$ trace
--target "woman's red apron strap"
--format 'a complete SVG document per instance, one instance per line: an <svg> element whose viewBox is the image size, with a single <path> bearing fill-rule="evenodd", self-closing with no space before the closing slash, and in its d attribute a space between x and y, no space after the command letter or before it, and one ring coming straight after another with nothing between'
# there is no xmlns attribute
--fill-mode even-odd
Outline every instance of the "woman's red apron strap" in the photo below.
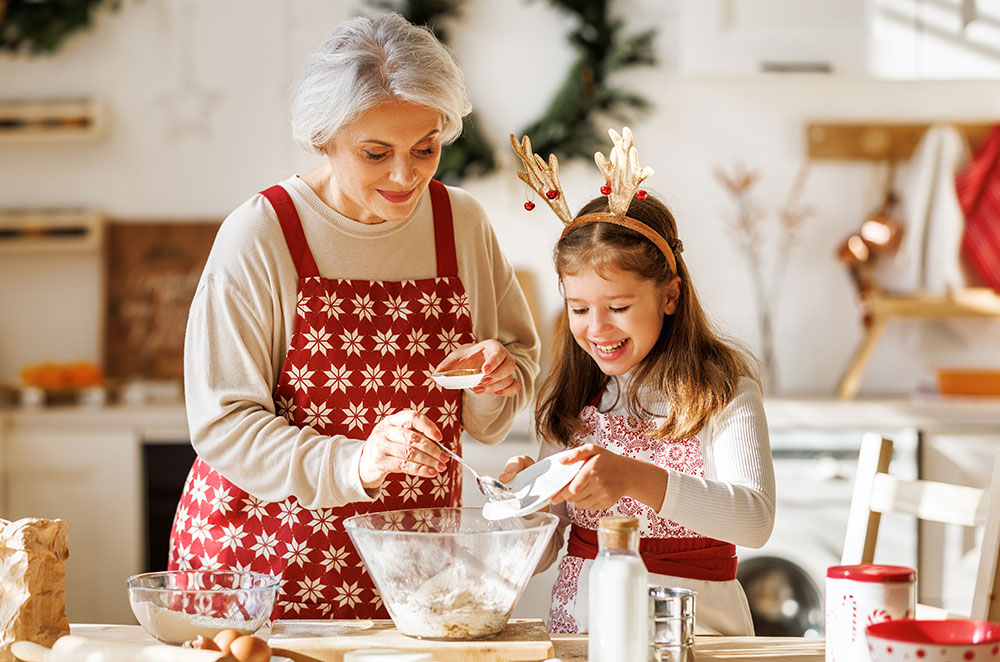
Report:
<svg viewBox="0 0 1000 662"><path fill-rule="evenodd" d="M434 223L434 233L437 267L437 274L438 278L457 276L458 270L451 203L445 185L436 180L431 180L428 185L431 198Z"/></svg>
<svg viewBox="0 0 1000 662"><path fill-rule="evenodd" d="M293 202L287 191L280 185L275 185L260 192L270 203L274 209L280 224L298 274L299 278L314 277L319 276L317 265L306 240L300 219Z"/></svg>
<svg viewBox="0 0 1000 662"><path fill-rule="evenodd" d="M649 572L657 574L701 580L722 581L736 579L737 561L735 545L708 538L667 538L657 539L647 538L640 541L640 554ZM586 559L595 559L599 550L596 531L572 524L568 544L568 554Z"/></svg>

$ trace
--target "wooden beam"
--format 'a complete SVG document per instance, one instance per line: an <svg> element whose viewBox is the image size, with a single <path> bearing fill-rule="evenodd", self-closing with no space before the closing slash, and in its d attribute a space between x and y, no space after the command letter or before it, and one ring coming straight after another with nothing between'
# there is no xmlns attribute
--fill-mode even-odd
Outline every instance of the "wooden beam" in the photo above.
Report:
<svg viewBox="0 0 1000 662"><path fill-rule="evenodd" d="M931 123L898 124L894 123L857 123L809 122L806 127L807 152L810 159L872 160L881 161L905 160L909 158ZM966 138L974 149L996 122L988 122L958 123L953 124Z"/></svg>

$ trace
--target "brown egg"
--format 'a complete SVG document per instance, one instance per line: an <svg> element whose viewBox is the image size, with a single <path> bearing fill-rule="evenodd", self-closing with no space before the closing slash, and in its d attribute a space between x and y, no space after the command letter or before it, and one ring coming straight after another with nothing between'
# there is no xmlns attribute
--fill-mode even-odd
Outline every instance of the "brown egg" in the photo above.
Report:
<svg viewBox="0 0 1000 662"><path fill-rule="evenodd" d="M271 650L267 643L261 639L253 636L246 635L233 640L230 646L229 654L239 662L269 662L272 655Z"/></svg>
<svg viewBox="0 0 1000 662"><path fill-rule="evenodd" d="M233 641L241 636L241 633L233 629L224 629L216 634L213 639L214 643L218 646L218 649L224 653L229 654L230 652L230 647Z"/></svg>

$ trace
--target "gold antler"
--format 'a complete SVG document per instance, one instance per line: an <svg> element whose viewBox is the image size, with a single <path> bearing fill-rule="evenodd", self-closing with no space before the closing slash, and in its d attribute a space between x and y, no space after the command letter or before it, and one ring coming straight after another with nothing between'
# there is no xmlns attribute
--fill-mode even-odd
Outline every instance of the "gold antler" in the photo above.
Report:
<svg viewBox="0 0 1000 662"><path fill-rule="evenodd" d="M514 150L520 158L524 165L524 172L518 172L518 177L528 185L542 197L565 225L570 224L573 220L561 188L558 171L558 160L554 154L550 154L548 164L539 156L533 153L529 137L524 136L520 145L513 134L510 134L510 141ZM551 191L555 192L553 198L549 195Z"/></svg>
<svg viewBox="0 0 1000 662"><path fill-rule="evenodd" d="M624 127L621 136L612 128L608 132L614 144L610 154L610 161L600 152L595 152L595 162L604 175L607 183L611 188L609 195L609 210L615 217L624 218L633 197L642 181L655 173L651 168L638 166L637 151L634 146L632 133L628 127Z"/></svg>

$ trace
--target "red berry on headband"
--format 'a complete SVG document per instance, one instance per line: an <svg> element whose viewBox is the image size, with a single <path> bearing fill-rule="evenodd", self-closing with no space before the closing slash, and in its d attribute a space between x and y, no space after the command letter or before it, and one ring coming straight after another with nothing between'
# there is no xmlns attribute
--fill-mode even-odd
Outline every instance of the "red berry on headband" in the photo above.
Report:
<svg viewBox="0 0 1000 662"><path fill-rule="evenodd" d="M605 195L609 195L612 191L611 187L607 185L603 185L600 189L601 194Z"/></svg>
<svg viewBox="0 0 1000 662"><path fill-rule="evenodd" d="M535 205L536 204L530 201L528 201L524 203L524 208L528 211L530 211L534 209Z"/></svg>
<svg viewBox="0 0 1000 662"><path fill-rule="evenodd" d="M559 193L557 190L553 189L546 191L546 196L550 199L554 199L558 197Z"/></svg>
<svg viewBox="0 0 1000 662"><path fill-rule="evenodd" d="M645 190L639 190L636 192L636 196L635 197L640 200L642 200L646 199L648 194Z"/></svg>

